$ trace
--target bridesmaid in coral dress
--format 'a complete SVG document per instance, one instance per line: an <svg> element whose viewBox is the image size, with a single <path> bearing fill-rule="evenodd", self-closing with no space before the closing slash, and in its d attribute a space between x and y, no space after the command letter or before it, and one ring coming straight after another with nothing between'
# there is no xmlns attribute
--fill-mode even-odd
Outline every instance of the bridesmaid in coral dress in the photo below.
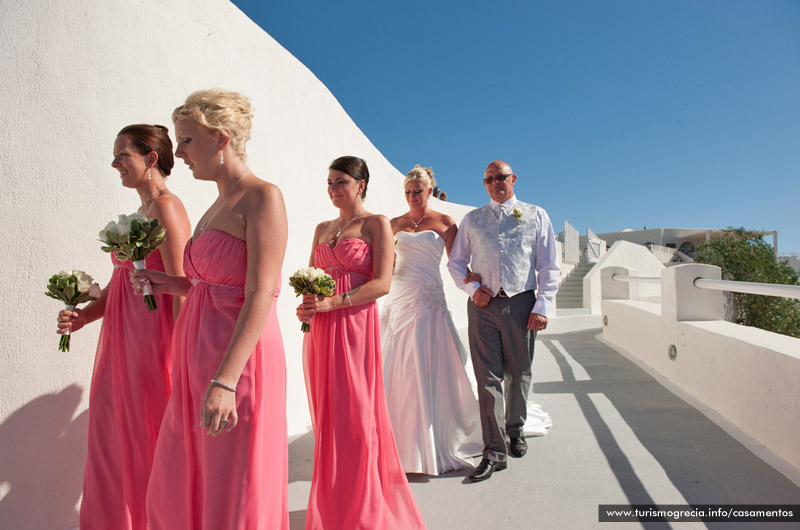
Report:
<svg viewBox="0 0 800 530"><path fill-rule="evenodd" d="M59 313L59 327L61 332L70 327L73 333L91 321L103 319L95 361L89 400L88 454L83 485L83 498L80 510L80 529L85 530L100 529L145 530L145 498L158 432L170 392L171 338L175 317L180 307L180 300L164 294L156 296L159 310L150 313L141 298L135 296L127 278L132 262L118 260L112 255L114 270L111 280L99 299L80 309ZM124 127L115 141L113 167L119 171L122 185L137 190L141 201L140 213L157 219L167 227L165 242L146 259L147 267L181 275L183 247L190 235L190 224L181 200L167 189L165 181L174 164L172 146L166 127L141 124Z"/></svg>
<svg viewBox="0 0 800 530"><path fill-rule="evenodd" d="M328 192L332 202L340 211L339 219L320 223L315 231L310 264L326 270L337 282L335 295L319 300L312 295L306 295L297 310L299 320L310 323L311 330L304 340L304 360L308 395L315 437L314 468L306 521L308 530L409 530L425 528L399 460L384 395L380 349L379 319L376 300L389 291L392 273L393 241L389 221L383 216L370 214L363 209L362 200L366 195L369 173L365 161L355 157L341 157L330 165L328 179Z"/></svg>
<svg viewBox="0 0 800 530"><path fill-rule="evenodd" d="M281 191L274 185L254 177L245 162L245 143L249 138L251 113L249 99L238 93L214 90L194 92L173 114L178 144L176 155L186 162L196 179L216 182L220 196L203 216L193 238L186 246L184 258L185 278L152 271L134 272L130 276L138 293L147 280L156 292L170 292L187 296L173 337L173 389L159 436L147 498L148 530L288 530L288 453L286 423L286 374L284 352L276 310L276 300L287 239L287 220Z"/></svg>

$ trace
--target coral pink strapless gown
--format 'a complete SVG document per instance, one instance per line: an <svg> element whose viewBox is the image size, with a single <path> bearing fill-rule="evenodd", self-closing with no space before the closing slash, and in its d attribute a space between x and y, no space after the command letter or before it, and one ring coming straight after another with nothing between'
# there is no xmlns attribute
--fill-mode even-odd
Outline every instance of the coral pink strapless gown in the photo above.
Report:
<svg viewBox="0 0 800 530"><path fill-rule="evenodd" d="M379 316L376 302L317 314L311 320L311 330L304 341L304 360L309 401L315 437L314 468L305 528L313 530L402 530L425 529L424 523L412 495L398 456L384 394L380 348ZM317 246L314 256L315 266L322 268L335 279L337 295L346 292L372 279L372 247L361 239L349 238L341 241L333 248L323 244Z"/></svg>
<svg viewBox="0 0 800 530"><path fill-rule="evenodd" d="M149 313L142 297L134 295L128 276L132 261L120 262L113 255L114 271L109 285L91 385L89 405L88 453L83 486L83 498L80 510L80 530L144 530L146 526L145 515L145 499L158 433L170 391L170 341L173 328L172 295L155 295L159 310ZM157 249L146 260L147 269L164 271L160 254Z"/></svg>
<svg viewBox="0 0 800 530"><path fill-rule="evenodd" d="M177 321L173 338L173 389L159 435L147 498L148 530L271 530L288 529L288 452L286 418L286 376L284 351L274 300L260 338L243 371L237 386L236 401L239 423L233 430L214 437L199 428L199 410L207 388L225 354L244 300L247 255L245 242L221 231L209 230L186 244L183 269L192 283Z"/></svg>

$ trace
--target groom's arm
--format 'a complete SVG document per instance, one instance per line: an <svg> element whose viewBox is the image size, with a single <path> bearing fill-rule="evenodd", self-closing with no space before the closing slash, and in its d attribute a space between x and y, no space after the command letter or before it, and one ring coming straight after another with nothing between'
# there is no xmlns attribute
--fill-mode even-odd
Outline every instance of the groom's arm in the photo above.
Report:
<svg viewBox="0 0 800 530"><path fill-rule="evenodd" d="M479 282L474 282L465 283L464 280L468 272L468 267L471 260L471 247L468 234L469 222L469 216L465 215L457 232L450 252L450 256L447 267L453 279L458 287L465 292L472 298L475 293L481 286Z"/></svg>
<svg viewBox="0 0 800 530"><path fill-rule="evenodd" d="M554 231L548 215L545 210L539 208L540 215L539 232L536 239L535 260L535 266L537 281L537 294L536 301L531 313L545 317L544 323L546 324L546 317L557 293L560 276L560 261L558 249L556 244Z"/></svg>

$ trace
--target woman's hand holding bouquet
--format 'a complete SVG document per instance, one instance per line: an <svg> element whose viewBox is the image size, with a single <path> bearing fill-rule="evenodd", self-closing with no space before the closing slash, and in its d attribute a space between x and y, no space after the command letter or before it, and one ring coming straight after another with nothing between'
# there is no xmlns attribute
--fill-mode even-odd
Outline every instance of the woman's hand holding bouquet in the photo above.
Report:
<svg viewBox="0 0 800 530"><path fill-rule="evenodd" d="M69 317L68 325L59 327L59 331L62 335L59 344L59 351L70 351L70 332L73 327L71 320L73 316L73 312L78 304L98 299L102 292L100 287L91 276L82 271L76 270L63 270L52 276L48 283L46 295L65 304L67 310L60 313L66 313ZM75 330L82 326L82 322Z"/></svg>
<svg viewBox="0 0 800 530"><path fill-rule="evenodd" d="M327 297L331 296L335 293L336 283L330 275L326 273L321 269L313 267L300 269L289 278L289 285L294 288L296 296L307 295L311 295ZM303 322L301 325L301 330L306 333L310 331L310 322Z"/></svg>
<svg viewBox="0 0 800 530"><path fill-rule="evenodd" d="M100 241L104 244L102 250L109 253L116 252L117 259L121 261L132 260L135 270L145 270L145 258L164 242L166 227L160 225L158 219L150 219L140 213L136 213L128 215L120 215L117 222L111 220L99 234ZM158 309L157 303L149 284L145 284L143 290L145 302L149 311L153 311Z"/></svg>

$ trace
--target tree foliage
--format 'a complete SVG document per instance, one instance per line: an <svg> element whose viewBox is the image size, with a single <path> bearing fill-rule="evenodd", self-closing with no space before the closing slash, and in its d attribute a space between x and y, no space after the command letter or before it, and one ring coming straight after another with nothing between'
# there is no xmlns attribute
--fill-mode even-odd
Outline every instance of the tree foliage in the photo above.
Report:
<svg viewBox="0 0 800 530"><path fill-rule="evenodd" d="M778 260L772 247L764 241L759 233L739 228L728 227L722 236L706 242L698 247L695 261L718 266L722 269L722 278L728 280L791 285L800 285L798 274L789 266L786 260ZM800 300L769 296L732 293L733 298L734 316L737 323L800 338Z"/></svg>

